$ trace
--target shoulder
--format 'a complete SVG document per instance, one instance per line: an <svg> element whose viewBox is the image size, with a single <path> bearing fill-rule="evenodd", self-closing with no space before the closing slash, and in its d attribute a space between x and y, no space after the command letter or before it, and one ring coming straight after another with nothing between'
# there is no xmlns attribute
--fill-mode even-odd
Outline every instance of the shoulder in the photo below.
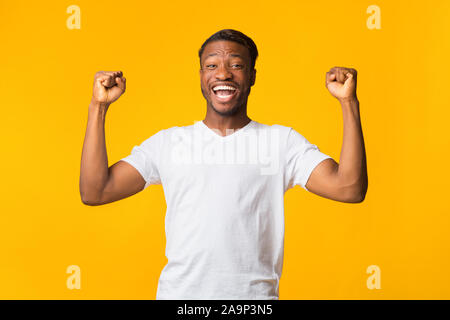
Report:
<svg viewBox="0 0 450 320"><path fill-rule="evenodd" d="M263 130L274 130L279 131L285 133L289 133L289 132L292 128L287 126L276 124L265 124L260 122L254 121L253 120L253 124L252 128L254 129Z"/></svg>
<svg viewBox="0 0 450 320"><path fill-rule="evenodd" d="M149 137L142 143L144 146L157 144L162 147L167 146L169 143L174 141L174 138L182 136L187 134L191 132L197 127L196 123L191 125L179 126L174 126L157 131Z"/></svg>
<svg viewBox="0 0 450 320"><path fill-rule="evenodd" d="M287 141L290 137L293 134L290 132L295 130L291 127L287 126L278 124L267 124L261 123L254 121L254 125L253 128L260 131L269 131L274 135L278 136L281 141Z"/></svg>

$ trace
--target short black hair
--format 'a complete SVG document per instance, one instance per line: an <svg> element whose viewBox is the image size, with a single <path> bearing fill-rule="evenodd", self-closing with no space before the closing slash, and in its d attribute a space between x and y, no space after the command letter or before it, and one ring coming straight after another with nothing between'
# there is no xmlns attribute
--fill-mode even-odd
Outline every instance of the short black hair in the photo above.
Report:
<svg viewBox="0 0 450 320"><path fill-rule="evenodd" d="M215 33L206 40L202 45L198 52L199 57L200 61L200 68L201 66L201 57L205 47L209 43L215 41L223 40L236 42L244 46L248 49L251 60L251 70L253 70L255 66L256 60L258 56L258 51L256 45L252 39L241 32L236 30L230 29L224 29Z"/></svg>

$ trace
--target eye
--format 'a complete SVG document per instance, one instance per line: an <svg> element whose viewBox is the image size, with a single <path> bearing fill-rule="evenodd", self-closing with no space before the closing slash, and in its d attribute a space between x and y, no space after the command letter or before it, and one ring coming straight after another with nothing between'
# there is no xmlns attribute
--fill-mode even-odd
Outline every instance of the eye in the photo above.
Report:
<svg viewBox="0 0 450 320"><path fill-rule="evenodd" d="M239 67L239 68L243 66L244 65L239 64L235 64L232 66L236 66ZM210 64L205 66L208 67L208 68L212 66L215 66L215 64Z"/></svg>

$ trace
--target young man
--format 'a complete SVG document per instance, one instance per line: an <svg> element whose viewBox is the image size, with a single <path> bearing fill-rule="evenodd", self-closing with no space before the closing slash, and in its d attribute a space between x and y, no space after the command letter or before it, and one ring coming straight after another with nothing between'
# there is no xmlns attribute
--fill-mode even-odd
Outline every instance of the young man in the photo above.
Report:
<svg viewBox="0 0 450 320"><path fill-rule="evenodd" d="M206 118L189 126L168 128L158 132L133 149L129 155L108 168L104 134L104 120L108 107L124 93L126 80L121 72L99 72L95 75L93 95L89 110L88 124L82 154L80 181L80 193L83 203L94 206L108 203L131 196L153 184L162 184L167 204L167 210L165 219L167 264L161 272L156 299L278 299L284 248L284 192L297 185L321 197L354 204L364 200L368 184L364 144L359 115L359 104L356 94L356 70L337 66L326 73L326 87L340 102L343 110L344 128L343 144L339 164L292 128L279 125L266 125L250 119L247 114L247 100L256 77L255 63L258 53L256 46L250 38L235 30L227 29L216 33L206 40L199 51L201 90L207 102Z"/></svg>

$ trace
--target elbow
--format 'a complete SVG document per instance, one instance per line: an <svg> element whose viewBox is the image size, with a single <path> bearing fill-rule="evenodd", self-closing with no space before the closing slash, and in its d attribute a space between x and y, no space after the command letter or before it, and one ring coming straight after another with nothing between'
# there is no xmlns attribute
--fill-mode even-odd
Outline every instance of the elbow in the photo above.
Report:
<svg viewBox="0 0 450 320"><path fill-rule="evenodd" d="M363 202L365 198L365 194L357 193L352 193L352 194L344 196L341 198L341 202L348 203L359 203Z"/></svg>
<svg viewBox="0 0 450 320"><path fill-rule="evenodd" d="M81 183L80 182L79 193L81 201L84 205L91 206L97 206L102 204L100 200L102 199L102 196L101 192L95 192L91 190L88 190L81 185Z"/></svg>
<svg viewBox="0 0 450 320"><path fill-rule="evenodd" d="M80 197L83 204L89 206L97 206L102 204L98 201L92 198L85 196L87 195L80 194Z"/></svg>
<svg viewBox="0 0 450 320"><path fill-rule="evenodd" d="M362 203L365 199L366 192L365 194L365 192L363 193L358 193L356 194L352 197L350 202L353 203Z"/></svg>
<svg viewBox="0 0 450 320"><path fill-rule="evenodd" d="M365 199L367 191L367 184L365 184L365 186L358 188L356 192L353 193L352 201L350 202L355 203L362 203Z"/></svg>
<svg viewBox="0 0 450 320"><path fill-rule="evenodd" d="M349 188L345 188L346 192L344 192L343 201L343 202L350 203L362 203L365 199L367 191L367 183L363 183L361 184L356 184Z"/></svg>
<svg viewBox="0 0 450 320"><path fill-rule="evenodd" d="M367 193L368 187L368 181L367 176L366 176L362 183L358 193L359 194L358 201L359 199L358 203L363 202L365 199Z"/></svg>
<svg viewBox="0 0 450 320"><path fill-rule="evenodd" d="M81 197L81 202L85 205L90 206L94 206L95 204L94 202L89 199L85 198L82 195Z"/></svg>
<svg viewBox="0 0 450 320"><path fill-rule="evenodd" d="M337 183L338 187L336 187L337 192L340 196L340 201L348 203L361 203L365 200L368 187L368 178L367 173L356 175L349 175L337 174Z"/></svg>
<svg viewBox="0 0 450 320"><path fill-rule="evenodd" d="M83 199L81 199L83 204L89 206L95 206L100 205L97 202L85 199L81 198Z"/></svg>

